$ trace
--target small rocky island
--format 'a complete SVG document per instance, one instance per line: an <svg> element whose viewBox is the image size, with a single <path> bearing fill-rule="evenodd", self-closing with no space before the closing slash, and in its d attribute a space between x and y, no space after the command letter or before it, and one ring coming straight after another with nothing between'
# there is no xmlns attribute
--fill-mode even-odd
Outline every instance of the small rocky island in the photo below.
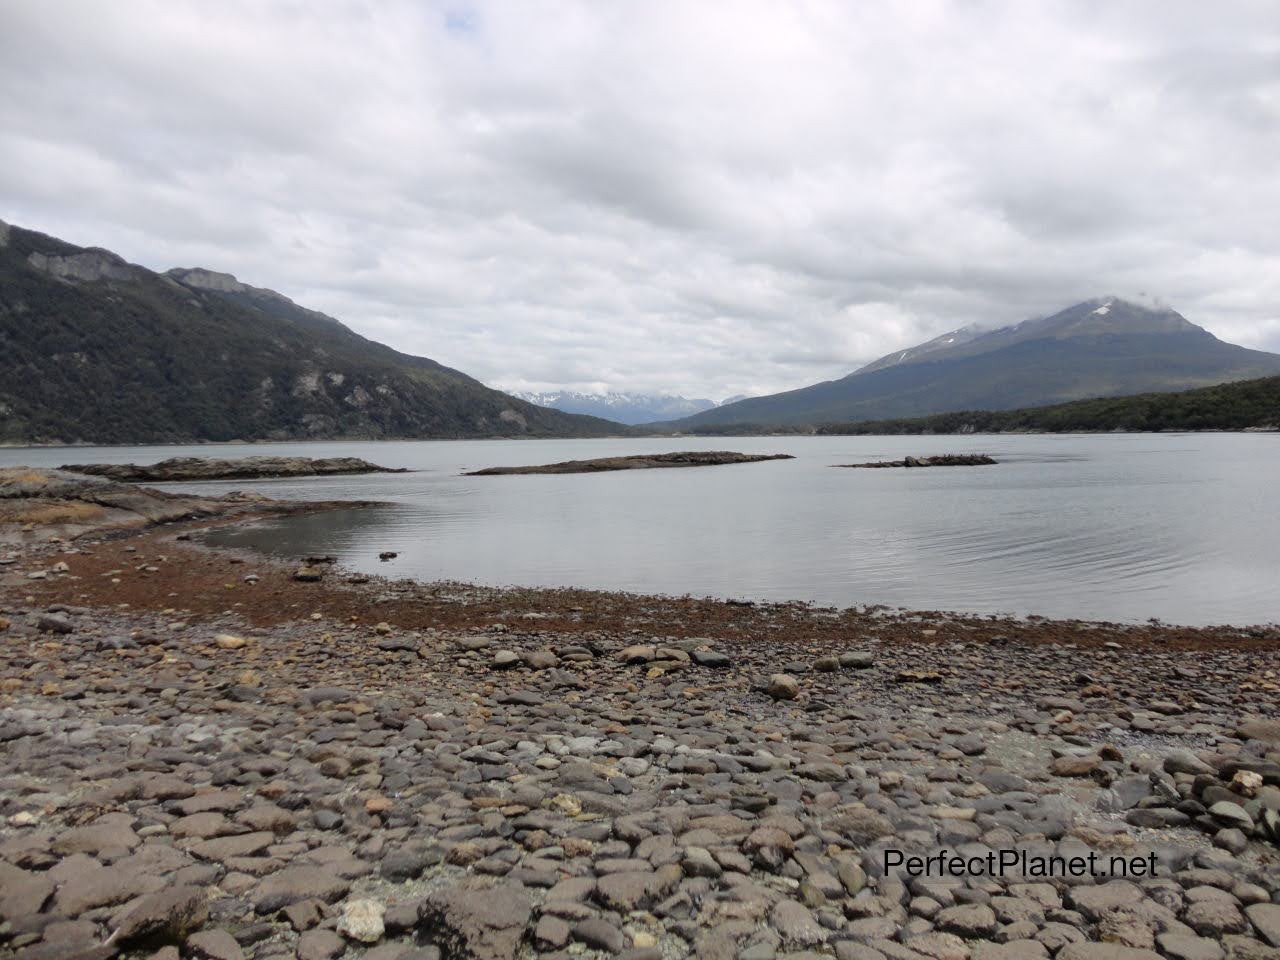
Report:
<svg viewBox="0 0 1280 960"><path fill-rule="evenodd" d="M319 458L272 456L252 456L235 459L222 459L199 457L175 457L153 464L69 464L60 468L65 471L103 477L122 482L169 482L237 479L254 479L408 472L404 469L383 467L355 457Z"/></svg>
<svg viewBox="0 0 1280 960"><path fill-rule="evenodd" d="M795 459L790 454L756 455L725 451L686 451L661 454L649 454L568 461L543 465L512 467L492 467L466 473L467 476L485 476L531 474L556 474L589 473L641 469L691 467L749 463L765 461Z"/></svg>
<svg viewBox="0 0 1280 960"><path fill-rule="evenodd" d="M25 538L36 528L68 542L84 537L101 537L182 521L261 514L281 514L331 508L334 504L326 501L302 502L269 499L254 493L237 492L220 495L174 493L67 471L18 466L0 469L0 544Z"/></svg>
<svg viewBox="0 0 1280 960"><path fill-rule="evenodd" d="M993 458L982 454L946 454L922 458L908 457L901 460L868 462L856 464L842 464L837 466L844 468L907 468L949 466L964 466L993 465L999 462Z"/></svg>

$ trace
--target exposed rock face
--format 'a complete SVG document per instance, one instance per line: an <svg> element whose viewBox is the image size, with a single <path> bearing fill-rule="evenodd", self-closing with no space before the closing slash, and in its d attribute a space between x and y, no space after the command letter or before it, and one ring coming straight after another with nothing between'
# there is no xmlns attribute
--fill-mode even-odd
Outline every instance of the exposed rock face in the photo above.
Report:
<svg viewBox="0 0 1280 960"><path fill-rule="evenodd" d="M843 464L838 466L849 468L913 468L920 467L994 465L999 462L987 455L975 454L947 454L920 458L912 457L891 461L878 461L855 464Z"/></svg>
<svg viewBox="0 0 1280 960"><path fill-rule="evenodd" d="M240 293L252 289L238 280L234 275L200 268L185 269L181 268L166 270L166 275L189 287L225 293Z"/></svg>
<svg viewBox="0 0 1280 960"><path fill-rule="evenodd" d="M499 420L505 423L511 423L516 424L523 428L527 426L527 420L519 411L512 409L503 409L498 416Z"/></svg>
<svg viewBox="0 0 1280 960"><path fill-rule="evenodd" d="M49 255L37 252L30 253L27 262L33 267L62 280L73 280L89 282L102 279L125 280L129 278L133 268L119 256L104 250L90 249L79 253L66 256Z"/></svg>
<svg viewBox="0 0 1280 960"><path fill-rule="evenodd" d="M176 482L202 480L249 479L379 473L404 473L405 469L383 467L355 457L323 458L264 456L255 456L235 459L221 459L198 457L176 457L148 465L132 464L66 464L60 469L77 473L104 477L123 482Z"/></svg>
<svg viewBox="0 0 1280 960"><path fill-rule="evenodd" d="M750 463L765 461L794 459L791 455L754 455L723 451L692 451L663 454L611 457L563 462L534 466L487 468L467 473L468 476L491 476L498 475L591 473L637 469L690 467Z"/></svg>

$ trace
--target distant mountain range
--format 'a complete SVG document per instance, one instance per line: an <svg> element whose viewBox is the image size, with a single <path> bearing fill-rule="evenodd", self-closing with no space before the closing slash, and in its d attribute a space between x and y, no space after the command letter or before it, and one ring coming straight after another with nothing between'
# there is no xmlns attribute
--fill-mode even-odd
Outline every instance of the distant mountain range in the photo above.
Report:
<svg viewBox="0 0 1280 960"><path fill-rule="evenodd" d="M602 395L565 391L511 396L429 359L407 355L358 335L333 318L301 306L279 293L245 284L230 275L197 268L152 272L99 248L84 248L0 221L0 443L143 443L242 440L599 436L634 433L626 424L653 423L659 431L813 427L971 410L996 411L1045 406L1072 400L1184 389L1280 374L1280 356L1225 343L1170 309L1149 308L1114 297L1089 300L1048 317L994 330L964 328L881 358L840 379L775 395L725 401L618 392Z"/></svg>
<svg viewBox="0 0 1280 960"><path fill-rule="evenodd" d="M1082 302L1050 316L992 330L963 328L876 360L845 377L796 390L727 404L660 425L677 431L734 425L757 427L814 425L921 416L960 410L1006 410L1049 405L1073 400L1160 391L1175 391L1280 373L1280 356L1223 342L1171 309L1147 307L1111 296Z"/></svg>
<svg viewBox="0 0 1280 960"><path fill-rule="evenodd" d="M1002 411L961 411L922 417L823 425L816 432L829 435L917 435L1019 432L1051 433L1072 432L1253 431L1280 431L1280 376L1228 383L1185 391L1082 400L1041 407Z"/></svg>
<svg viewBox="0 0 1280 960"><path fill-rule="evenodd" d="M599 436L627 432L619 424L542 407L489 388L465 374L425 358L409 356L360 336L333 318L300 306L281 294L242 283L232 276L197 268L155 273L100 248L87 249L0 222L0 443L141 443L240 440Z"/></svg>
<svg viewBox="0 0 1280 960"><path fill-rule="evenodd" d="M513 392L513 395L532 403L572 413L591 415L627 424L639 424L688 416L716 407L717 402L706 399L692 399L673 395L618 392L599 394L570 391Z"/></svg>

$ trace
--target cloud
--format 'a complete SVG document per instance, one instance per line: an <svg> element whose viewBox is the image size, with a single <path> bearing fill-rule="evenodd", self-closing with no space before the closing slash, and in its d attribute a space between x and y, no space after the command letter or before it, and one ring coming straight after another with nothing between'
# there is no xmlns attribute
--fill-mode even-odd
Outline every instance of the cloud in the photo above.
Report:
<svg viewBox="0 0 1280 960"><path fill-rule="evenodd" d="M1269 2L1165 3L1157 17L1139 4L998 2L855 5L831 2L705 4L556 2L219 3L10 0L0 15L0 217L84 244L104 245L155 269L196 264L227 271L340 317L359 332L507 387L601 387L719 396L790 388L842 375L876 357L965 324L1015 322L1099 293L1156 295L1227 340L1280 351L1280 175L1280 25Z"/></svg>

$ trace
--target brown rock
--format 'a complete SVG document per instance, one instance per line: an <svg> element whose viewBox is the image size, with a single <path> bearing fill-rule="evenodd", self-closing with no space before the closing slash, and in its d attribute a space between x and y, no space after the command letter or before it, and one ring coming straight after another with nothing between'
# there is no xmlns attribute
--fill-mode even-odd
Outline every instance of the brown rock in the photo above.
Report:
<svg viewBox="0 0 1280 960"><path fill-rule="evenodd" d="M55 883L44 873L30 872L0 861L0 922L8 921L38 913L53 894Z"/></svg>
<svg viewBox="0 0 1280 960"><path fill-rule="evenodd" d="M283 909L285 917L296 932L302 932L315 926L321 921L320 902L316 900L304 900L290 904Z"/></svg>
<svg viewBox="0 0 1280 960"><path fill-rule="evenodd" d="M342 955L346 949L346 941L334 931L325 929L313 929L307 931L300 936L295 949L297 960L334 960Z"/></svg>
<svg viewBox="0 0 1280 960"><path fill-rule="evenodd" d="M115 813L101 816L91 824L65 831L54 839L51 848L55 853L66 855L77 853L95 854L110 849L126 850L135 848L141 841L132 828L133 819L129 814Z"/></svg>
<svg viewBox="0 0 1280 960"><path fill-rule="evenodd" d="M1106 883L1093 886L1082 886L1071 889L1071 905L1086 917L1095 921L1112 911L1133 909L1145 899L1142 890L1127 880L1113 880Z"/></svg>
<svg viewBox="0 0 1280 960"><path fill-rule="evenodd" d="M177 801L174 806L179 813L185 816L205 812L230 812L244 805L244 795L242 791L231 789L199 792L185 799Z"/></svg>
<svg viewBox="0 0 1280 960"><path fill-rule="evenodd" d="M186 942L186 951L193 960L244 960L244 953L235 938L225 930L217 929L194 934Z"/></svg>
<svg viewBox="0 0 1280 960"><path fill-rule="evenodd" d="M1251 719L1241 722L1236 729L1236 735L1242 739L1251 739L1258 740L1275 745L1280 745L1280 720Z"/></svg>
<svg viewBox="0 0 1280 960"><path fill-rule="evenodd" d="M139 782L139 795L142 799L166 801L186 798L192 796L195 792L195 788L184 778L174 775L148 775Z"/></svg>
<svg viewBox="0 0 1280 960"><path fill-rule="evenodd" d="M992 908L984 904L960 904L942 909L934 918L935 925L942 931L952 933L967 939L981 939L990 937L997 929L997 919Z"/></svg>
<svg viewBox="0 0 1280 960"><path fill-rule="evenodd" d="M472 880L433 892L419 908L420 929L427 932L450 960L514 960L532 916L532 905L523 885L512 881L491 885Z"/></svg>
<svg viewBox="0 0 1280 960"><path fill-rule="evenodd" d="M238 832L238 828L221 813L215 812L203 812L180 818L169 824L169 835L177 839L194 839L201 840L222 835Z"/></svg>
<svg viewBox="0 0 1280 960"><path fill-rule="evenodd" d="M271 832L261 831L235 836L221 837L200 842L190 847L190 852L201 859L217 861L224 861L230 858L252 856L267 848L276 840Z"/></svg>
<svg viewBox="0 0 1280 960"><path fill-rule="evenodd" d="M795 677L784 673L779 673L770 676L767 683L766 690L769 696L776 700L793 700L799 696L800 689L799 684Z"/></svg>
<svg viewBox="0 0 1280 960"><path fill-rule="evenodd" d="M675 865L676 878L672 879L658 871L623 871L612 873L598 879L596 883L596 895L599 901L610 908L624 913L647 907L682 877L682 870Z"/></svg>
<svg viewBox="0 0 1280 960"><path fill-rule="evenodd" d="M139 895L156 891L166 884L158 878L99 866L91 869L77 869L73 875L59 886L54 901L56 912L68 917L76 917L91 909L121 904Z"/></svg>
<svg viewBox="0 0 1280 960"><path fill-rule="evenodd" d="M179 886L162 890L144 896L126 907L111 920L112 941L123 943L143 939L178 942L204 924L208 917L207 896L202 888L191 886Z"/></svg>
<svg viewBox="0 0 1280 960"><path fill-rule="evenodd" d="M770 922L781 937L784 944L799 946L812 946L825 942L828 935L826 931L816 920L808 908L796 901L782 898L773 908L770 914Z"/></svg>
<svg viewBox="0 0 1280 960"><path fill-rule="evenodd" d="M893 825L885 816L867 807L847 805L836 808L828 818L825 824L831 829L845 836L859 846L864 846L883 836L890 836L893 832Z"/></svg>
<svg viewBox="0 0 1280 960"><path fill-rule="evenodd" d="M311 866L296 866L287 868L264 878L254 892L253 899L256 911L260 914L272 913L296 902L313 899L329 903L335 902L344 896L350 888L350 882L322 868Z"/></svg>
<svg viewBox="0 0 1280 960"><path fill-rule="evenodd" d="M534 931L534 942L540 949L549 950L556 950L565 946L569 941L571 930L570 925L564 920L546 913L539 920Z"/></svg>
<svg viewBox="0 0 1280 960"><path fill-rule="evenodd" d="M1099 767L1100 760L1096 755L1080 756L1073 756L1069 755L1053 759L1049 766L1049 770L1053 775L1061 777L1086 777Z"/></svg>
<svg viewBox="0 0 1280 960"><path fill-rule="evenodd" d="M1162 960L1159 953L1151 950L1130 947L1117 944L1095 943L1081 943L1066 944L1057 955L1056 960Z"/></svg>
<svg viewBox="0 0 1280 960"><path fill-rule="evenodd" d="M1262 939L1274 947L1280 948L1280 904L1259 903L1251 905L1245 908L1245 914Z"/></svg>
<svg viewBox="0 0 1280 960"><path fill-rule="evenodd" d="M253 831L269 832L277 834L288 833L294 829L296 818L294 814L271 803L259 803L236 815L236 821L250 827Z"/></svg>

